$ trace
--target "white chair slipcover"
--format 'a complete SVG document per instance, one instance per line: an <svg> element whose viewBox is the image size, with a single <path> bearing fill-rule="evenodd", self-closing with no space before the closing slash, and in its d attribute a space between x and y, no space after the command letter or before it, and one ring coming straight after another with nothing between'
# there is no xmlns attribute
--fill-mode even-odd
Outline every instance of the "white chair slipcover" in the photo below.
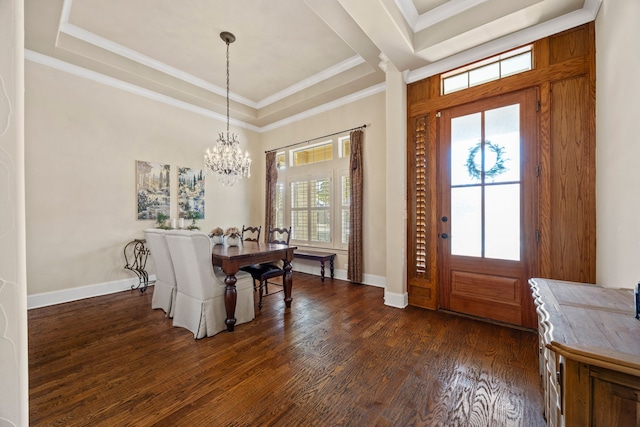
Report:
<svg viewBox="0 0 640 427"><path fill-rule="evenodd" d="M212 242L206 234L197 231L173 230L168 232L166 236L177 280L177 291L173 321L174 326L186 328L191 331L196 339L214 335L221 331L226 330L226 312L224 299L225 287L224 280L226 276L219 267L213 268L211 256L212 250ZM251 276L239 271L236 275L237 300L235 313L236 325L248 322L255 318L253 286Z"/></svg>
<svg viewBox="0 0 640 427"><path fill-rule="evenodd" d="M150 250L150 254L154 261L156 274L156 280L154 286L152 301L152 309L161 308L169 318L173 318L173 307L177 290L174 269L166 239L167 230L157 229L146 229L144 233L146 241L146 247Z"/></svg>

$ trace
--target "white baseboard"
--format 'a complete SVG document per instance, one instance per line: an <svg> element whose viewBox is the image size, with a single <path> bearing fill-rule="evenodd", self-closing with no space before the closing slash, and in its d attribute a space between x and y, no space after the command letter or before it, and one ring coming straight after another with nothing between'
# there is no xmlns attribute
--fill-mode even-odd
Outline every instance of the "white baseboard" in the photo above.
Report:
<svg viewBox="0 0 640 427"><path fill-rule="evenodd" d="M314 261L306 262L302 262L296 259L293 263L293 271L295 271L320 276L321 269L319 263ZM385 288L386 286L386 277L368 274L364 274L362 284ZM347 276L347 271L340 269L334 269L334 278L346 281L348 281ZM325 265L325 278L330 278L330 270L327 262Z"/></svg>
<svg viewBox="0 0 640 427"><path fill-rule="evenodd" d="M384 301L385 305L397 308L406 308L408 305L408 293L401 293L403 294L397 293L389 292L385 290Z"/></svg>
<svg viewBox="0 0 640 427"><path fill-rule="evenodd" d="M129 290L138 284L137 278L123 280L103 283L68 289L37 294L27 295L27 305L28 309L32 309L104 295ZM320 276L320 266L316 263L306 263L295 261L293 270L304 273ZM384 288L386 287L386 277L368 274L364 274L362 284ZM402 295L387 293L385 290L385 304L393 307L402 308L406 307L408 303L406 302L402 305ZM334 278L347 281L347 270L334 269ZM325 278L330 278L330 272L328 266L325 267ZM155 274L149 277L150 282L155 281ZM408 301L406 294L403 301Z"/></svg>
<svg viewBox="0 0 640 427"><path fill-rule="evenodd" d="M30 295L27 296L27 308L30 309L43 307L98 296L129 290L134 286L138 285L139 282L137 278L123 280L103 283L62 290ZM151 282L155 281L155 275L151 275L148 280Z"/></svg>

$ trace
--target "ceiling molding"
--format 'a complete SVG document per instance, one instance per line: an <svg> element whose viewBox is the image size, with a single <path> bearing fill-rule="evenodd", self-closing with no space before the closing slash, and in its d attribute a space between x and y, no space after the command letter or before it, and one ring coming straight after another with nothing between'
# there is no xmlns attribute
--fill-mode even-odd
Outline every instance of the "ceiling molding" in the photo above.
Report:
<svg viewBox="0 0 640 427"><path fill-rule="evenodd" d="M74 65L64 61L30 50L25 49L24 59L36 63L108 86L134 94L181 109L205 116L222 122L226 122L226 115L220 114L199 106L176 99L106 75ZM251 130L256 132L260 132L260 128L245 122L238 120L230 119L230 122L237 126Z"/></svg>
<svg viewBox="0 0 640 427"><path fill-rule="evenodd" d="M319 19L317 23L325 35L327 25L350 49L332 57L337 42L327 45L317 38L297 47L301 54L316 49L318 55L305 58L327 59L320 66L312 67L313 62L301 63L299 71L289 63L285 71L281 68L263 69L270 61L292 53L288 50L262 56L246 70L254 88L274 91L283 87L274 85L286 75L287 87L275 93L265 90L251 99L246 97L259 92L248 92L243 96L229 91L229 98L235 102L232 114L242 120L231 119L234 125L260 133L304 119L384 90L384 74L378 69L402 71L405 83L411 83L514 48L594 20L603 0L563 0L572 7L558 7L556 0L529 0L522 4L539 3L535 11L522 7L520 13L548 12L548 16L530 17L521 26L505 27L506 16L495 17L492 0L454 0L427 3L440 5L420 14L413 0L303 0ZM196 75L207 75L198 66L197 56L188 56L183 67L178 59L163 59L173 66L153 58L163 57L154 48L166 34L129 29L149 43L132 44L139 39L119 39L120 33L109 35L121 18L122 8L105 2L99 5L107 8L109 19L114 19L115 26L103 21L95 9L86 9L84 3L65 0L57 2L55 8L61 8L59 21L43 15L33 14L32 27L48 35L48 39L33 37L27 54L30 60L224 122L221 103L227 95L226 89ZM165 0L158 16L160 24L172 21L171 11L181 10L184 6L171 0ZM122 27L122 32L148 15L139 6ZM283 2L277 18L287 23L289 3ZM477 18L475 28L473 7L486 14L485 19ZM265 17L256 13L252 28L260 26ZM441 34L432 45L428 45L430 34ZM260 53L271 52L271 45L262 44ZM551 19L566 10L575 10L565 15ZM191 17L185 13L179 17L188 22ZM465 22L463 26L452 25L456 20ZM267 22L273 25L274 14ZM137 49L118 44L115 40ZM481 32L483 38L473 37ZM193 14L198 8L187 10ZM198 25L209 25L201 20ZM419 43L426 44L420 51ZM243 14L241 6L236 12ZM535 25L521 29L525 25Z"/></svg>
<svg viewBox="0 0 640 427"><path fill-rule="evenodd" d="M143 65L226 98L227 94L226 89L210 83L205 80L192 75L181 70L100 36L70 23L69 21L73 0L64 0L58 32L65 34ZM324 70L285 89L256 102L229 91L229 99L254 109L261 109L311 87L359 65L365 62L364 58L357 55ZM55 43L58 44L58 36Z"/></svg>
<svg viewBox="0 0 640 427"><path fill-rule="evenodd" d="M356 55L321 72L299 82L258 102L255 108L260 109L279 101L287 97L295 94L342 73L365 62L365 60L360 56Z"/></svg>
<svg viewBox="0 0 640 427"><path fill-rule="evenodd" d="M489 0L451 0L421 15L419 15L412 0L395 0L396 4L404 17L407 23L412 29L414 33L418 32L438 23L450 18L480 4Z"/></svg>
<svg viewBox="0 0 640 427"><path fill-rule="evenodd" d="M261 128L261 132L265 132L311 117L354 102L359 100L386 91L386 83L381 83L371 87L335 100L319 106L294 115L282 120L274 122Z"/></svg>
<svg viewBox="0 0 640 427"><path fill-rule="evenodd" d="M226 116L212 111L141 87L94 71L71 64L66 62L31 50L25 49L24 59L36 63L108 86L134 94L159 102L223 122L226 122ZM385 91L385 82L371 87L302 112L265 126L259 127L230 117L230 124L259 133L263 133L322 113L373 95Z"/></svg>
<svg viewBox="0 0 640 427"><path fill-rule="evenodd" d="M459 67L538 40L560 32L595 20L601 4L603 0L586 0L585 6L581 9L528 28L524 29L452 56L443 59L418 69L409 71L407 75L406 83L412 83Z"/></svg>
<svg viewBox="0 0 640 427"><path fill-rule="evenodd" d="M115 54L168 75L219 95L226 98L226 89L212 84L202 79L144 55L138 52L69 23L67 22L61 25L59 31L73 37L95 46L111 52ZM254 101L231 92L229 94L230 99L256 109L257 105Z"/></svg>

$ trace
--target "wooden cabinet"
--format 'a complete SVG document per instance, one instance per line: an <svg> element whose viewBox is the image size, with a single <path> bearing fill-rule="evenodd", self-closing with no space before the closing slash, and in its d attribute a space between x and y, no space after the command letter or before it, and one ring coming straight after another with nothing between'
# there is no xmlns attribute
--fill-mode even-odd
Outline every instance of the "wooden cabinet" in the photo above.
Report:
<svg viewBox="0 0 640 427"><path fill-rule="evenodd" d="M549 426L640 426L640 320L635 319L633 290L605 288L601 286L536 278L529 281L536 306L540 347L540 372L544 389L545 417Z"/></svg>

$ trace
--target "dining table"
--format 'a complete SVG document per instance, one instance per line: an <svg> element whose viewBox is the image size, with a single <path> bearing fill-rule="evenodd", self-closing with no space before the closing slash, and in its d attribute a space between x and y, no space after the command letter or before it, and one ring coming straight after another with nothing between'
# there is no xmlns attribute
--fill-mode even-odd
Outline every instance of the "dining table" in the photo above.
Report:
<svg viewBox="0 0 640 427"><path fill-rule="evenodd" d="M225 294L226 324L228 332L233 332L236 322L235 313L237 297L236 282L237 282L236 273L243 267L255 264L272 262L282 260L284 273L283 283L285 308L290 308L292 299L292 267L291 262L294 257L294 252L297 247L280 244L245 241L236 246L220 245L214 245L212 251L212 265L221 267L226 276L225 281Z"/></svg>

